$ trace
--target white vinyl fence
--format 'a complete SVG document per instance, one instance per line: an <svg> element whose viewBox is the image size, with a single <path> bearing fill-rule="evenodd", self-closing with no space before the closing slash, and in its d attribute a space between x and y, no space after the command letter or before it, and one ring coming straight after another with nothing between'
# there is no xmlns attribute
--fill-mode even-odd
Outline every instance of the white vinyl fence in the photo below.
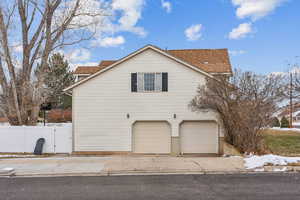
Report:
<svg viewBox="0 0 300 200"><path fill-rule="evenodd" d="M44 126L0 126L0 153L33 153L36 143L39 138L44 138L45 142L43 148L43 153L72 153L72 127L71 125L72 124L60 127L54 126L50 127L48 126L42 127Z"/></svg>

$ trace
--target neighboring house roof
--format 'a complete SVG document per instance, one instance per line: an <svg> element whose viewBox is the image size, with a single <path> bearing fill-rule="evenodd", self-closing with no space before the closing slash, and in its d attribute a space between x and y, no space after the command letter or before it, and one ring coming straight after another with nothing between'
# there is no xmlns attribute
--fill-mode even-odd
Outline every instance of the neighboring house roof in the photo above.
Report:
<svg viewBox="0 0 300 200"><path fill-rule="evenodd" d="M98 66L78 66L74 72L72 73L75 74L89 74L87 75L93 74L116 62L117 61L111 60L104 60L100 62Z"/></svg>
<svg viewBox="0 0 300 200"><path fill-rule="evenodd" d="M148 45L128 55L123 58L116 61L110 61L114 63L108 66L98 66L99 70L90 76L68 87L63 91L67 91L91 79L105 71L109 70L111 68L144 51L144 50L151 49L161 54L194 70L199 72L208 77L213 78L213 76L199 66L209 65L205 68L210 69L210 73L213 71L220 73L231 73L231 66L229 61L229 57L226 49L210 50L198 50L200 49L195 50L164 50L152 45ZM203 58L213 57L219 54L221 59L214 58L210 58L208 61L204 61L204 64L200 64L194 65L198 59ZM208 62L222 63L222 67L218 68L223 69L227 68L227 70L213 70L209 68L211 68L217 64L211 64ZM203 52L203 56L196 56L197 53ZM188 56L188 52L192 52L193 51L192 56ZM215 51L219 53L211 53ZM178 52L182 51L182 53Z"/></svg>
<svg viewBox="0 0 300 200"><path fill-rule="evenodd" d="M116 62L116 60L104 60L100 62L99 65L99 66L103 66L104 67L108 66Z"/></svg>
<svg viewBox="0 0 300 200"><path fill-rule="evenodd" d="M72 73L75 74L92 74L102 69L98 66L78 66L74 72Z"/></svg>

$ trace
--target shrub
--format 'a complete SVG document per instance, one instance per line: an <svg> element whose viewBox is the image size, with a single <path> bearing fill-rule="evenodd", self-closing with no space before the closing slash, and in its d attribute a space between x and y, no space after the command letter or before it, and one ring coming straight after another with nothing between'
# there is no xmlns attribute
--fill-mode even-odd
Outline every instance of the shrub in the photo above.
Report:
<svg viewBox="0 0 300 200"><path fill-rule="evenodd" d="M280 122L278 118L276 117L274 117L272 121L272 125L270 126L275 127L280 127Z"/></svg>
<svg viewBox="0 0 300 200"><path fill-rule="evenodd" d="M191 101L190 105L193 111L202 112L213 111L219 114L220 122L223 124L225 137L226 142L234 146L243 153L264 153L265 147L261 133L261 130L271 124L274 111L278 109L278 103L281 102L284 97L284 84L282 79L280 76L272 75L260 75L250 72L242 72L236 71L230 81L228 81L228 77L218 77L218 79L207 78L207 82L206 86L200 86L198 90L195 98Z"/></svg>
<svg viewBox="0 0 300 200"><path fill-rule="evenodd" d="M284 128L289 128L289 122L285 116L284 115L281 119L281 126L279 127Z"/></svg>

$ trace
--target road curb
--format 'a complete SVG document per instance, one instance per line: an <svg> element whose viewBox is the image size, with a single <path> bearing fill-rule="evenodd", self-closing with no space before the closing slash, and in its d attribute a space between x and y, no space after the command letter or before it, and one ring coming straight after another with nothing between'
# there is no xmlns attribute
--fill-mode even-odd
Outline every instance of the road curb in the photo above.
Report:
<svg viewBox="0 0 300 200"><path fill-rule="evenodd" d="M287 172L280 171L276 172L272 171L256 172L258 171L248 170L245 170L241 171L179 171L167 171L163 172L153 171L119 171L109 172L89 173L90 172L82 173L55 173L57 174L49 173L38 173L34 174L30 173L17 173L13 175L8 176L4 176L0 175L0 177L12 177L16 178L29 177L60 177L85 176L135 176L142 175L140 176L151 175L199 175L218 174L222 174L226 175L235 174L259 174L278 173L276 174L283 173L298 173L295 171L285 171Z"/></svg>

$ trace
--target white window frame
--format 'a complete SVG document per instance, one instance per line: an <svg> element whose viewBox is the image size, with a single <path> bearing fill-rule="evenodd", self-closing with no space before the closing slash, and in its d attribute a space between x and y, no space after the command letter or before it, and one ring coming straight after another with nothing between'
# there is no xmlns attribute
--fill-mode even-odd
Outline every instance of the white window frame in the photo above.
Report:
<svg viewBox="0 0 300 200"><path fill-rule="evenodd" d="M162 76L163 72L138 72L137 75L137 92L149 93L153 93L162 92ZM154 74L154 90L145 90L145 74ZM157 87L158 88L156 84L157 84L157 74L160 74L161 78L160 88L158 91ZM141 82L139 80L139 76L142 76L142 84L143 88L141 91L140 86Z"/></svg>

